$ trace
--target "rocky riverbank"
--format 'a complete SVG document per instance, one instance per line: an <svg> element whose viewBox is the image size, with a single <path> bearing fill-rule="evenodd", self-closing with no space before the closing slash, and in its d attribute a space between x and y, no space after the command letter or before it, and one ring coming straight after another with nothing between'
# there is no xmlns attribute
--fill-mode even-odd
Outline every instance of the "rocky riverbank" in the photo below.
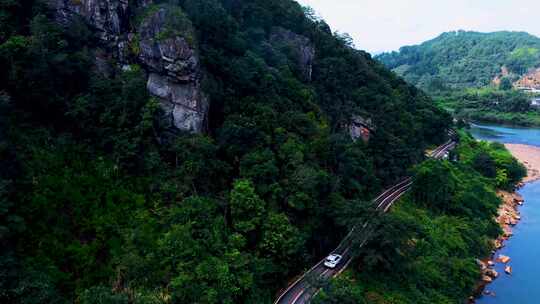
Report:
<svg viewBox="0 0 540 304"><path fill-rule="evenodd" d="M512 237L513 233L512 229L522 219L518 208L524 203L524 199L518 193L514 192L499 191L497 194L501 198L503 202L498 211L497 221L503 230L503 234L493 242L494 249L491 256L484 260L477 261L482 272L482 279L478 285L474 296L470 298L470 303L474 303L474 299L480 295L495 296L495 294L488 289L488 285L500 275L494 268L496 263L501 263L505 264L505 272L508 276L512 274L511 257L500 255L496 257L496 252L505 246L505 242ZM518 144L505 144L506 147L512 154L516 158L527 168L527 175L518 186L518 188L522 187L525 183L529 183L535 181L540 180L540 148L533 146Z"/></svg>
<svg viewBox="0 0 540 304"><path fill-rule="evenodd" d="M500 249L504 247L505 243L513 234L512 228L521 220L521 216L519 212L519 206L523 205L524 201L522 197L518 193L514 192L499 191L497 194L502 199L503 203L499 208L498 212L497 221L500 225L503 231L503 234L493 241L493 247L494 249L491 256L483 260L476 260L482 272L482 278L478 285L474 296L470 298L470 303L474 303L474 299L481 295L494 296L493 292L489 291L486 287L500 275L494 268L496 263L501 263L505 264L505 271L507 275L511 275L512 271L512 268L510 264L511 257L502 255L496 256L496 252Z"/></svg>

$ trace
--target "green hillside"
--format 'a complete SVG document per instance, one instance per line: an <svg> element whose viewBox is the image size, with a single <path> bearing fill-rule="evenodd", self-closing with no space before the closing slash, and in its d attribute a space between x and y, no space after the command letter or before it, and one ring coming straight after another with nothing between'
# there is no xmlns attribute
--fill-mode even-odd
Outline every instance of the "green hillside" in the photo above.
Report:
<svg viewBox="0 0 540 304"><path fill-rule="evenodd" d="M434 105L430 98L371 58L369 54L353 49L346 38L333 34L326 23L305 12L294 0L234 0L108 1L46 1L59 7L46 6L44 1L0 0L0 233L0 303L271 303L280 289L338 243L347 230L349 210L366 210L368 201L384 187L405 176L412 165L423 160L426 147L443 142L451 117ZM368 141L350 139L349 126L355 115L370 120L374 129Z"/></svg>
<svg viewBox="0 0 540 304"><path fill-rule="evenodd" d="M503 76L515 80L530 69L540 66L540 38L523 32L503 32L485 33L462 31L444 33L435 39L423 43L419 45L402 47L399 52L385 53L380 55L376 58L403 77L409 82L429 91L439 90L443 88L460 88L481 87L489 85L496 76ZM501 70L505 66L509 74L501 75Z"/></svg>

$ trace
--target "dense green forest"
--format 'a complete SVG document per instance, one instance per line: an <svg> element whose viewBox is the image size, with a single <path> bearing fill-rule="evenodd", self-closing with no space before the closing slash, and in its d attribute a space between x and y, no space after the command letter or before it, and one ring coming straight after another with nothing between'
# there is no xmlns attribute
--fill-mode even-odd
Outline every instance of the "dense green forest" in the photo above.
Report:
<svg viewBox="0 0 540 304"><path fill-rule="evenodd" d="M423 160L426 147L443 142L451 120L449 115L435 106L431 99L372 59L369 54L353 49L347 37L333 34L327 24L291 0L182 0L156 1L150 6L136 6L153 1L129 1L130 11L120 26L130 29L156 11L170 12L176 18L157 40L181 34L197 50L205 76L202 85L209 99L208 126L204 133L172 132L160 119L164 108L147 92L147 70L133 61L131 66L121 69L112 56L108 74L95 67L97 47L102 43L95 28L77 18L66 26L54 19L55 13L41 0L0 0L0 259L0 303L271 303L279 289L335 246L347 229L346 220L334 214L346 214L351 205L361 207L384 187L406 175L409 167ZM277 27L307 38L316 50L311 79L304 77L290 45L273 43L269 37ZM369 118L376 128L368 142L351 140L347 127L354 114ZM140 53L140 45L134 43L126 52Z"/></svg>
<svg viewBox="0 0 540 304"><path fill-rule="evenodd" d="M500 76L503 66L507 69L507 75L501 75L513 80L526 73L529 69L540 66L540 38L524 32L501 32L485 33L462 31L444 33L432 40L427 41L419 45L402 47L399 52L383 53L376 58L403 77L409 82L429 91L437 91L443 89L459 89L489 86L495 77Z"/></svg>
<svg viewBox="0 0 540 304"><path fill-rule="evenodd" d="M538 107L531 105L531 101L536 95L515 90L514 86L529 70L540 66L540 38L521 32L505 32L483 33L459 31L445 33L434 39L415 46L402 47L399 52L381 54L376 58L408 81L428 92L438 104L450 111L457 118L482 122L510 124L528 126L540 126L540 113Z"/></svg>
<svg viewBox="0 0 540 304"><path fill-rule="evenodd" d="M361 258L357 259L355 265L340 278L325 285L315 302L319 304L336 303L427 303L464 303L468 295L472 295L482 275L475 259L481 259L490 255L493 248L493 240L501 233L499 224L494 220L501 201L495 193L495 189L510 189L526 175L526 169L515 160L502 144L477 141L465 133L461 133L459 145L450 158L457 161L427 161L414 168L414 182L412 191L386 215L380 215L376 232L365 248L359 252Z"/></svg>
<svg viewBox="0 0 540 304"><path fill-rule="evenodd" d="M432 97L441 107L452 113L454 117L461 120L513 125L528 126L540 126L540 112L538 107L531 104L531 96L523 92L516 90L500 90L492 88L484 88L480 89L471 89L440 92Z"/></svg>

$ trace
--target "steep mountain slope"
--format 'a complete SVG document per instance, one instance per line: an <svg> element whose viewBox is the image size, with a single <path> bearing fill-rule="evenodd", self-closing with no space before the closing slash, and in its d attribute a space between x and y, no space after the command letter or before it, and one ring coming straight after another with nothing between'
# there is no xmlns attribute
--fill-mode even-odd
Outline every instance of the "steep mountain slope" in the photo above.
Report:
<svg viewBox="0 0 540 304"><path fill-rule="evenodd" d="M132 0L78 0L22 1L0 0L0 151L1 155L0 188L0 244L5 250L0 255L0 303L270 303L278 289L342 238L351 208L362 211L366 201L386 185L406 174L411 165L423 159L426 146L443 141L451 118L419 90L400 79L366 53L351 48L342 37L333 34L327 24L307 14L295 1L283 0Z"/></svg>
<svg viewBox="0 0 540 304"><path fill-rule="evenodd" d="M415 85L428 90L437 90L443 87L454 88L480 87L489 85L493 81L499 83L502 78L508 78L513 82L540 65L540 38L523 32L503 32L485 33L458 31L445 33L434 39L415 46L402 47L398 52L387 53L379 55L377 59Z"/></svg>

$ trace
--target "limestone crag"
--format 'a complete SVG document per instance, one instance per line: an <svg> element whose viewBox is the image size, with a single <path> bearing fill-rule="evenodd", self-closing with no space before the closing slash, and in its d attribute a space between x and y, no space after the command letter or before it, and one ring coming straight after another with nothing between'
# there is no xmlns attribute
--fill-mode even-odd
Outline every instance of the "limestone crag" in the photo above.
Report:
<svg viewBox="0 0 540 304"><path fill-rule="evenodd" d="M161 37L164 32L168 31L167 27L168 11L164 6L154 13L147 17L138 28L138 33L140 37L140 52L139 57L142 63L146 65L151 71L167 75L172 77L181 82L190 82L196 80L198 76L199 65L198 58L194 50L184 37L176 35L171 35L171 37Z"/></svg>
<svg viewBox="0 0 540 304"><path fill-rule="evenodd" d="M116 62L118 67L128 68L130 64L140 64L148 74L147 88L150 94L160 99L164 114L165 126L191 132L203 132L208 109L208 101L201 89L201 82L202 76L198 56L187 21L181 26L168 23L182 20L181 12L173 12L169 6L161 6L144 18L139 26L135 27L130 23L130 9L144 7L152 3L152 0L48 0L51 7L55 10L57 22L67 26L76 18L81 18L92 28L96 31L103 44L101 49L96 50L96 68L106 76L114 67L107 66L110 61ZM135 56L131 54L134 49L139 50Z"/></svg>
<svg viewBox="0 0 540 304"><path fill-rule="evenodd" d="M138 33L140 37L140 46L139 60L149 73L147 87L150 93L159 98L165 111L166 120L177 128L183 130L198 132L203 131L208 106L208 102L201 89L201 75L198 55L187 39L179 34L173 34L163 37L168 31L168 21L170 13L164 6L154 13L147 17L138 28Z"/></svg>
<svg viewBox="0 0 540 304"><path fill-rule="evenodd" d="M371 119L367 119L357 115L352 117L352 121L348 126L350 136L353 141L360 139L366 142L368 142L371 136L372 131L374 131L375 127Z"/></svg>
<svg viewBox="0 0 540 304"><path fill-rule="evenodd" d="M178 129L188 131L199 132L203 130L208 106L207 100L201 91L199 82L196 82L184 84L173 81L170 77L161 75L156 73L150 73L147 84L147 88L151 94L159 98L163 109L165 113L165 119Z"/></svg>
<svg viewBox="0 0 540 304"><path fill-rule="evenodd" d="M106 41L110 41L118 39L119 35L126 30L129 0L49 0L50 5L55 9L57 20L63 24L67 24L76 16L82 16L88 24L98 31L101 39Z"/></svg>
<svg viewBox="0 0 540 304"><path fill-rule="evenodd" d="M291 49L297 63L298 68L304 81L311 81L313 68L313 64L315 57L315 49L310 39L306 37L280 27L274 27L270 36L270 43L288 47Z"/></svg>

